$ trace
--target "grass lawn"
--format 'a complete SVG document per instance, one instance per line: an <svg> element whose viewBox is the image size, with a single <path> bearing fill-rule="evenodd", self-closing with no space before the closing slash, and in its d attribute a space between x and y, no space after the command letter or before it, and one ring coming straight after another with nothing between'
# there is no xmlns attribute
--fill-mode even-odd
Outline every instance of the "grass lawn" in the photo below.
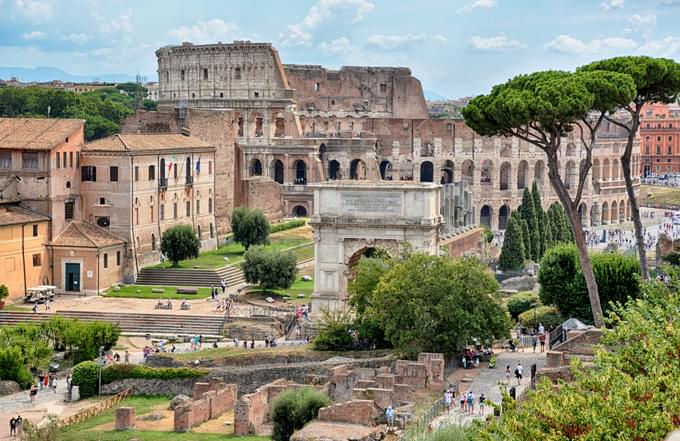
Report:
<svg viewBox="0 0 680 441"><path fill-rule="evenodd" d="M10 312L32 312L31 307L18 305L16 304L7 304L9 305L5 305L1 311Z"/></svg>
<svg viewBox="0 0 680 441"><path fill-rule="evenodd" d="M221 246L215 250L206 251L200 254L198 258L194 259L180 261L177 268L191 269L196 267L207 268L218 268L230 264L238 263L242 261L245 250L243 246L238 243L231 242ZM270 244L266 247L276 250L283 250L311 242L304 234L291 234L296 230L291 230L270 235ZM309 250L299 251L294 251L297 255L308 256L301 260L313 257L314 248L310 243L311 255L309 255ZM164 263L153 266L153 268L172 268L172 264L169 261Z"/></svg>
<svg viewBox="0 0 680 441"><path fill-rule="evenodd" d="M245 437L235 437L231 435L193 433L195 432L182 433L158 431L141 431L133 430L121 432L113 431L96 431L91 429L97 426L114 421L115 417L115 407L82 423L70 426L61 431L59 439L65 441L126 441L133 439L148 441L214 441L228 439L238 439L242 441L265 441L271 438L252 436ZM157 406L166 404L170 401L170 397L141 397L133 396L123 401L120 406L134 407L138 416L148 412Z"/></svg>
<svg viewBox="0 0 680 441"><path fill-rule="evenodd" d="M176 299L180 300L184 299L188 300L206 298L210 296L210 288L206 287L202 288L198 288L198 294L177 294L177 287L171 287L149 286L141 285L127 285L121 286L121 290L117 292L110 288L104 295L105 297L122 298L161 299ZM165 293L152 293L152 289L156 288L161 288L165 289Z"/></svg>
<svg viewBox="0 0 680 441"><path fill-rule="evenodd" d="M292 286L287 289L265 290L260 290L256 289L249 291L254 294L260 294L264 297L270 296L275 297L291 296L291 303L300 304L309 303L310 301L314 286L314 281L303 281L301 277L298 276ZM299 293L305 296L304 298L298 298Z"/></svg>
<svg viewBox="0 0 680 441"><path fill-rule="evenodd" d="M663 186L640 185L640 205L643 205L648 202L654 204L671 205L680 206L680 189Z"/></svg>

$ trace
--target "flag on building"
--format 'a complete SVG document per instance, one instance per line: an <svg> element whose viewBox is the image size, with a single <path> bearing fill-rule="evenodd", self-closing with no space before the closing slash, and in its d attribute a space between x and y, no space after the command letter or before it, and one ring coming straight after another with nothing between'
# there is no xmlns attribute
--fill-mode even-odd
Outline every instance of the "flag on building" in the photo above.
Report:
<svg viewBox="0 0 680 441"><path fill-rule="evenodd" d="M196 174L200 174L200 156L196 162Z"/></svg>

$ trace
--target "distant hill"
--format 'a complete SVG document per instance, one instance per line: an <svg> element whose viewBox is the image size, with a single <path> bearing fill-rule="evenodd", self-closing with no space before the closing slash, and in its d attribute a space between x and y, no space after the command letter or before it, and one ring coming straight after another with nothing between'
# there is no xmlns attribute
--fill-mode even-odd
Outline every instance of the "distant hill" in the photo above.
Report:
<svg viewBox="0 0 680 441"><path fill-rule="evenodd" d="M447 100L449 99L441 95L436 92L428 90L424 90L424 95L426 100L429 101L440 101Z"/></svg>
<svg viewBox="0 0 680 441"><path fill-rule="evenodd" d="M40 66L35 68L7 67L0 66L0 79L8 80L13 77L15 77L22 82L47 82L53 80L60 80L66 82L90 82L95 81L117 83L135 81L135 75L125 74L78 75L74 75L57 68ZM149 81L155 81L156 75L146 77Z"/></svg>

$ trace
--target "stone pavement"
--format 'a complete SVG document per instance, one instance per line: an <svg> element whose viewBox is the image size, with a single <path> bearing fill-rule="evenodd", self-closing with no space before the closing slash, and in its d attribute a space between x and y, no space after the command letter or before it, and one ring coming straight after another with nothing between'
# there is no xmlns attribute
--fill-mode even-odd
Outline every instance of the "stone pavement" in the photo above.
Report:
<svg viewBox="0 0 680 441"><path fill-rule="evenodd" d="M48 389L39 390L34 404L31 404L28 391L24 391L14 394L0 397L0 440L9 439L9 420L14 416L21 415L24 420L29 420L34 423L41 421L49 412L61 416L68 405L64 401L66 390L66 383L64 378L60 378L57 383L57 392L55 393Z"/></svg>
<svg viewBox="0 0 680 441"><path fill-rule="evenodd" d="M459 395L457 395L454 408L449 415L444 414L433 420L430 427L438 427L451 424L469 424L472 420L482 418L494 412L487 404L484 415L479 414L479 396L484 393L488 401L500 404L502 400L501 387L507 387L499 384L499 382L506 383L505 372L506 365L510 365L511 373L511 386L515 386L517 396L523 393L530 385L531 365L536 364L538 369L545 365L545 353L533 353L530 348L524 352L497 352L497 368L491 370L487 367L477 370L476 375L472 382L458 382L460 394L471 389L475 397L475 415L466 415L460 408ZM514 376L514 370L519 361L523 367L524 378L521 385L517 386L517 382ZM473 370L469 370L474 374Z"/></svg>

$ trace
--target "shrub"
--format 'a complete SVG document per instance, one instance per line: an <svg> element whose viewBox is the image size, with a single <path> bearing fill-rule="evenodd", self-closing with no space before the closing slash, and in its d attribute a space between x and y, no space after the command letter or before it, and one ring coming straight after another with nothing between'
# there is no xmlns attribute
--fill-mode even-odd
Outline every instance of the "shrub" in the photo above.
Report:
<svg viewBox="0 0 680 441"><path fill-rule="evenodd" d="M33 380L32 376L27 366L23 363L23 359L21 351L18 347L8 347L0 350L0 379L14 381L18 383L23 389L30 387Z"/></svg>
<svg viewBox="0 0 680 441"><path fill-rule="evenodd" d="M256 246L246 251L244 255L244 261L241 265L246 281L251 284L256 284L265 289L281 288L285 289L290 287L294 283L297 272L297 262L295 257L292 253L267 249L262 246Z"/></svg>
<svg viewBox="0 0 680 441"><path fill-rule="evenodd" d="M166 230L163 234L161 240L161 251L172 263L176 267L179 261L192 258L197 258L199 254L200 241L192 227L188 225L177 225Z"/></svg>
<svg viewBox="0 0 680 441"><path fill-rule="evenodd" d="M80 363L74 367L72 374L72 383L77 386L79 386L79 391L81 398L87 398L96 395L98 392L98 388L99 372L100 366L96 363L92 361L86 361Z"/></svg>
<svg viewBox="0 0 680 441"><path fill-rule="evenodd" d="M352 322L350 318L347 314L340 312L332 312L324 311L324 317L320 325L318 336L314 340L314 346L316 350L327 351L346 351L354 348L355 342L351 334L352 328Z"/></svg>
<svg viewBox="0 0 680 441"><path fill-rule="evenodd" d="M187 378L196 378L204 376L210 372L206 369L190 368L155 368L144 366L128 364L114 364L103 369L102 374L102 383L105 384L118 380L133 378L144 379L158 379L165 380Z"/></svg>
<svg viewBox="0 0 680 441"><path fill-rule="evenodd" d="M1 286L0 284L0 301L2 301L8 297L9 295L9 291L6 285L2 284Z"/></svg>
<svg viewBox="0 0 680 441"><path fill-rule="evenodd" d="M287 390L281 393L274 401L272 405L272 416L273 426L272 441L288 441L295 430L302 428L306 423L316 418L319 409L330 404L330 400L326 395L311 388L303 388L295 390Z"/></svg>
<svg viewBox="0 0 680 441"><path fill-rule="evenodd" d="M518 316L519 321L522 326L527 328L534 329L538 328L539 324L543 324L546 330L551 330L562 323L562 319L557 309L557 308L549 306L540 306L524 312Z"/></svg>
<svg viewBox="0 0 680 441"><path fill-rule="evenodd" d="M274 233L300 227L305 225L307 222L303 219L298 219L284 222L276 224L270 226L270 233Z"/></svg>
<svg viewBox="0 0 680 441"><path fill-rule="evenodd" d="M528 291L526 292L520 292L511 296L507 302L507 307L510 314L513 319L517 319L518 316L524 312L527 311L535 306L539 303L538 295Z"/></svg>
<svg viewBox="0 0 680 441"><path fill-rule="evenodd" d="M253 245L261 245L267 243L270 232L270 226L264 214L259 209L251 210L244 207L240 207L234 210L231 220L231 225L233 233L233 240L243 245L247 251Z"/></svg>

